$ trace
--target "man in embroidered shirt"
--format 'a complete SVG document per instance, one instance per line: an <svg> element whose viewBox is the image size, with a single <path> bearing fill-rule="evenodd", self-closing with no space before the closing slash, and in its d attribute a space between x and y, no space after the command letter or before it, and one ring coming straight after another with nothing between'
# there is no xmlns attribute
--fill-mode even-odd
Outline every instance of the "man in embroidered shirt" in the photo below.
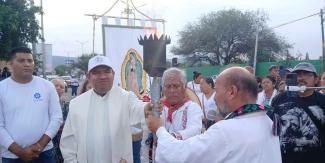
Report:
<svg viewBox="0 0 325 163"><path fill-rule="evenodd" d="M272 120L266 114L265 110L270 109L259 105L255 104L257 95L257 84L252 74L243 68L238 67L234 67L225 70L219 75L216 81L216 91L215 100L220 113L225 119L218 122L213 125L203 134L192 137L185 140L178 140L171 136L162 125L163 125L162 119L155 117L149 115L147 123L150 130L156 133L158 138L156 154L156 161L166 163L182 162L191 163L203 162L216 163L236 163L240 162L259 163L281 163L281 158L279 142L279 137L272 135Z"/></svg>
<svg viewBox="0 0 325 163"><path fill-rule="evenodd" d="M0 82L0 145L4 147L1 154L4 163L19 163L32 161L39 162L54 163L52 152L53 145L51 140L56 134L62 123L62 114L58 96L56 90L51 82L33 75L34 65L33 56L30 49L25 47L21 47L19 48L15 48L9 55L9 62L12 72L12 76Z"/></svg>
<svg viewBox="0 0 325 163"><path fill-rule="evenodd" d="M170 68L165 71L162 78L163 82L163 93L165 97L162 101L164 106L162 112L162 116L164 120L164 125L167 131L172 135L178 139L186 139L195 135L200 134L202 126L202 119L203 113L199 105L191 101L185 97L186 81L186 77L184 71L176 68Z"/></svg>

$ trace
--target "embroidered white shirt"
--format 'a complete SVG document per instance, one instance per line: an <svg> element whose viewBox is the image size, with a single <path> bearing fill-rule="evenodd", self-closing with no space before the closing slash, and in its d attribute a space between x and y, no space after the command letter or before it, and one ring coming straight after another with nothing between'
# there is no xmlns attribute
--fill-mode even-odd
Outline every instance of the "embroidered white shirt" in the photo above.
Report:
<svg viewBox="0 0 325 163"><path fill-rule="evenodd" d="M169 133L173 134L179 139L186 139L195 135L197 135L201 133L202 123L202 118L203 114L201 109L199 105L191 101L188 101L182 106L178 109L173 112L172 117L172 123L171 123L167 120L168 114L168 108L165 106L163 109L162 114L164 121L165 128L166 128Z"/></svg>

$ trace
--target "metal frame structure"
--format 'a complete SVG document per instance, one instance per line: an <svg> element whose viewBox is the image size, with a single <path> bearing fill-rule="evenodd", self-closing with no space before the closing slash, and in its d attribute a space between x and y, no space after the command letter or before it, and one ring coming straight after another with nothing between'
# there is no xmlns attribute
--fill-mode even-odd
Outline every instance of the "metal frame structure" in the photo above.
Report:
<svg viewBox="0 0 325 163"><path fill-rule="evenodd" d="M121 2L126 4L126 7L122 13L127 15L125 16L127 17L108 16L105 17L110 18L116 18L129 20L130 19L130 15L133 15L133 20L148 21L158 22L162 23L163 27L163 33L165 33L165 25L166 21L162 19L154 19L150 17L142 12L134 5L133 0L126 0L126 2L125 2L121 0L116 0L111 7L102 14L99 15L95 14L85 14L85 16L91 16L93 20L93 30L92 49L92 53L95 54L95 49L94 51L95 43L95 34L96 22L99 18L103 17L107 14L115 7L118 2ZM147 19L144 19L136 18L136 14L135 16L136 12L140 14L141 15L145 17ZM124 28L124 27L128 28L133 27L138 28L142 28L144 27L126 26L122 26L122 25L118 27L120 27ZM112 25L110 26L114 26L116 25Z"/></svg>

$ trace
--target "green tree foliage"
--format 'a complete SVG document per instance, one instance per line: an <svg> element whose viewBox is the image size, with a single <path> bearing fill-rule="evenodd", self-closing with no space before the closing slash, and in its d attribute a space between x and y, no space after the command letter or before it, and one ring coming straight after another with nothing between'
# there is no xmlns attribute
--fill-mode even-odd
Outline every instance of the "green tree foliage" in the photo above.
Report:
<svg viewBox="0 0 325 163"><path fill-rule="evenodd" d="M305 56L305 60L308 60L306 61L310 60L309 57L309 53L307 52Z"/></svg>
<svg viewBox="0 0 325 163"><path fill-rule="evenodd" d="M37 69L39 71L42 69L43 63L40 59L39 57L41 57L39 55L35 54L33 54L34 63L35 65L35 69Z"/></svg>
<svg viewBox="0 0 325 163"><path fill-rule="evenodd" d="M97 54L83 54L82 56L78 57L78 59L74 66L74 67L78 68L83 71L86 72L87 72L88 66L88 62L90 58L96 55Z"/></svg>
<svg viewBox="0 0 325 163"><path fill-rule="evenodd" d="M31 5L29 1L23 0L0 0L0 59L6 59L8 53L12 48L20 46L25 46L29 43L36 42L39 36L39 28L40 28L36 19L35 14L40 12L39 8Z"/></svg>
<svg viewBox="0 0 325 163"><path fill-rule="evenodd" d="M65 74L65 70L66 66L64 65L58 65L60 66L56 66L55 69L55 73L60 76L64 76Z"/></svg>
<svg viewBox="0 0 325 163"><path fill-rule="evenodd" d="M262 54L258 57L258 61L273 61L282 58L284 51L292 47L283 38L276 35L266 24L266 14L259 11L250 11L244 12L234 9L224 10L213 12L203 16L196 22L188 24L183 30L179 32L179 38L177 46L172 47L171 52L177 55L184 55L192 64L204 60L213 65L219 65L223 64L226 65L232 63L242 63L248 60L252 61L254 52L256 31L259 29L259 45L258 52Z"/></svg>
<svg viewBox="0 0 325 163"><path fill-rule="evenodd" d="M59 66L55 67L55 71L57 75L62 76L70 74L72 68L68 66L64 65L57 65Z"/></svg>

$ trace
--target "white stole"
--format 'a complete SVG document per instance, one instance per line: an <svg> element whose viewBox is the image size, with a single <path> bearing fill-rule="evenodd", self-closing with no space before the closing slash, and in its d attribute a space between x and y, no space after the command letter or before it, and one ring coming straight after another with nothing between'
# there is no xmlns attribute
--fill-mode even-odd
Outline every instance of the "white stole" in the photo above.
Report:
<svg viewBox="0 0 325 163"><path fill-rule="evenodd" d="M109 110L110 108L108 100L110 91L104 96L102 97L98 95L92 90L89 106L88 114L87 133L86 137L87 153L87 162L106 163L111 162L112 158L112 149L110 134L109 119L110 121L109 114Z"/></svg>

